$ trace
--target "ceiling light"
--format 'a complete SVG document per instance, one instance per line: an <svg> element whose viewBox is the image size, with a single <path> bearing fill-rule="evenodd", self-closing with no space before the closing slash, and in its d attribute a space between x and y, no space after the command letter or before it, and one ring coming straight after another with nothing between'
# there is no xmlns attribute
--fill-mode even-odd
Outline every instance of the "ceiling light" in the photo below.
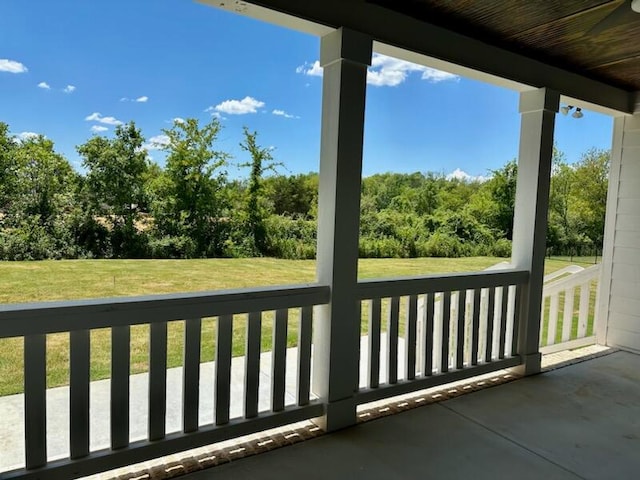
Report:
<svg viewBox="0 0 640 480"><path fill-rule="evenodd" d="M581 108L578 107L574 113L573 112L572 117L578 119L583 117L583 112L582 114Z"/></svg>
<svg viewBox="0 0 640 480"><path fill-rule="evenodd" d="M574 107L570 105L565 105L560 108L560 112L564 115L567 115Z"/></svg>

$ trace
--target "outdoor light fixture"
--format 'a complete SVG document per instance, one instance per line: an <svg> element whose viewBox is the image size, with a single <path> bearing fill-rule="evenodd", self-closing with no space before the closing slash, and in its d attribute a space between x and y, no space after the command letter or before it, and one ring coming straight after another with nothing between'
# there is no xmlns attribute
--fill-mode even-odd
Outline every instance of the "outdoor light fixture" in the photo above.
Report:
<svg viewBox="0 0 640 480"><path fill-rule="evenodd" d="M575 108L575 110L572 115L572 117L577 119L582 118L584 114L582 112L580 107L575 107L571 105L565 105L561 107L560 107L559 111L564 115L566 115L572 110Z"/></svg>

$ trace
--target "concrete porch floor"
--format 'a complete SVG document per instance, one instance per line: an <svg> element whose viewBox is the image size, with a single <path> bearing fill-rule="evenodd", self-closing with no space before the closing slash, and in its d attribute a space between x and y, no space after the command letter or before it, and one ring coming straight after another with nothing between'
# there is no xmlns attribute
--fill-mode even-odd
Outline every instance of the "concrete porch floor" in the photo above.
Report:
<svg viewBox="0 0 640 480"><path fill-rule="evenodd" d="M405 479L409 478L540 479L635 479L640 477L640 355L618 351L611 354L542 374L368 422L349 429L181 477L190 480L227 479L281 479L295 478L318 479Z"/></svg>

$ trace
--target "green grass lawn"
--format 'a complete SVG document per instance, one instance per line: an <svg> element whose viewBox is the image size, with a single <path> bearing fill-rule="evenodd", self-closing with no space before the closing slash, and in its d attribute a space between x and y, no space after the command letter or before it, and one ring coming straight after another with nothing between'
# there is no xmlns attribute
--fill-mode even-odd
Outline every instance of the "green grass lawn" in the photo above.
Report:
<svg viewBox="0 0 640 480"><path fill-rule="evenodd" d="M285 260L261 258L255 259L155 260L75 260L28 262L0 262L0 304L16 303L198 291L313 282L315 278L315 261ZM359 279L482 270L504 259L490 257L473 257L456 259L423 258L415 259L362 259L359 264ZM0 340L0 395L19 393L23 387L23 342L21 338ZM68 384L69 334L53 334L47 336L47 355L48 387ZM108 328L91 331L91 379L95 380L108 377L110 373L110 332ZM138 373L147 370L148 354L148 325L132 326L131 345L131 372ZM182 351L183 321L169 323L168 344L168 367L181 365ZM215 320L206 318L203 322L202 343L202 361L212 361L215 350L214 335ZM243 314L234 317L234 356L243 354L246 322ZM272 313L266 312L263 319L263 350L270 348ZM291 309L289 325L289 345L295 345L297 333L297 312ZM565 267L566 261L547 261L545 269L547 273Z"/></svg>

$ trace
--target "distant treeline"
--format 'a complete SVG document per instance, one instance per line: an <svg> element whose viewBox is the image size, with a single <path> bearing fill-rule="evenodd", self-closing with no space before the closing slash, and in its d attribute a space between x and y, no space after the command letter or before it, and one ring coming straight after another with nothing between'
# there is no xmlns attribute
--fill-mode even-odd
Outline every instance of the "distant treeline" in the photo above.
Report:
<svg viewBox="0 0 640 480"><path fill-rule="evenodd" d="M116 127L114 137L94 136L78 147L85 173L75 172L68 160L55 151L53 141L42 136L19 139L11 135L7 124L0 122L0 259L13 260L76 258L185 258L267 256L298 259L315 258L318 174L283 175L284 166L274 161L271 150L258 145L257 134L245 128L241 148L247 157L240 162L215 147L221 126L216 119L201 127L196 119L187 119L166 130L162 147L167 153L164 169L149 159L142 134L133 122ZM363 179L361 202L360 257L409 257L424 256L453 257L483 255L506 256L510 255L517 167L514 160L494 171L486 182L463 180L433 173L377 174ZM609 160L608 151L588 150L577 164L568 165L561 152L555 150L549 214L548 247L556 255L571 254L578 248L598 248L602 243ZM232 160L248 170L247 179L229 180L226 171Z"/></svg>

